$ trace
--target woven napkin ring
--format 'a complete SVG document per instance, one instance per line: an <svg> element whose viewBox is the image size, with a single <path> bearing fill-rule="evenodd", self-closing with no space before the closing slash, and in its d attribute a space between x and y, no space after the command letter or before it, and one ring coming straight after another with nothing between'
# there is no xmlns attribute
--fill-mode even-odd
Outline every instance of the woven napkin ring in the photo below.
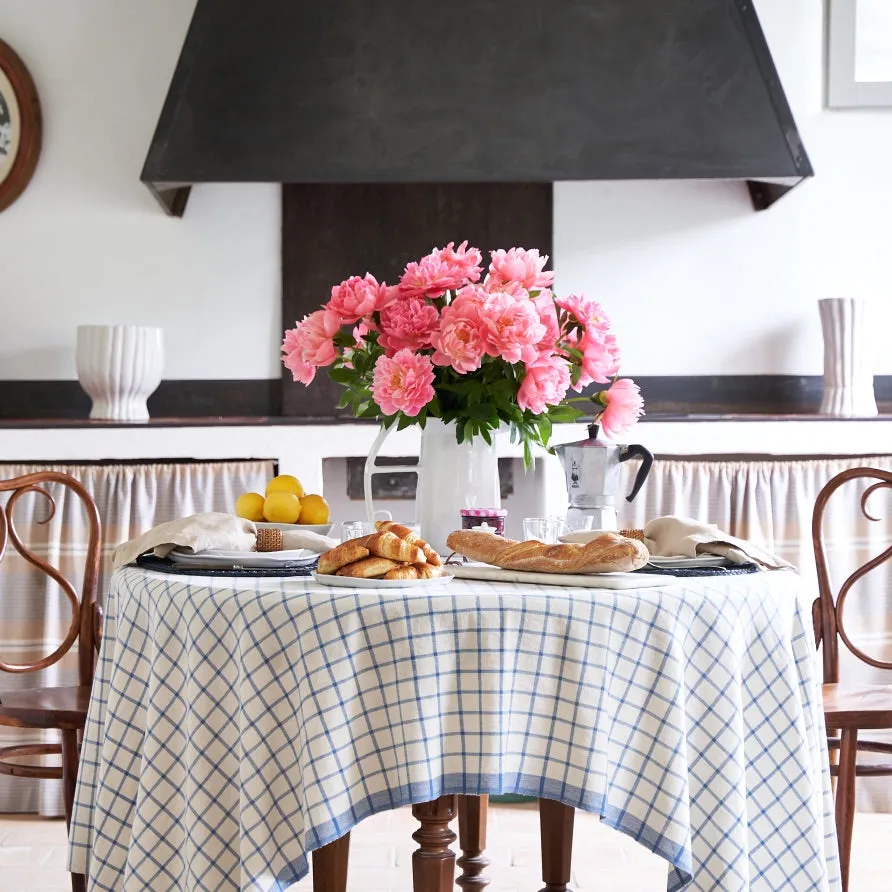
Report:
<svg viewBox="0 0 892 892"><path fill-rule="evenodd" d="M618 531L618 534L626 538L635 539L644 542L644 530L640 529L624 529Z"/></svg>
<svg viewBox="0 0 892 892"><path fill-rule="evenodd" d="M281 529L271 528L262 528L257 530L255 552L266 552L279 551L283 550L283 534Z"/></svg>

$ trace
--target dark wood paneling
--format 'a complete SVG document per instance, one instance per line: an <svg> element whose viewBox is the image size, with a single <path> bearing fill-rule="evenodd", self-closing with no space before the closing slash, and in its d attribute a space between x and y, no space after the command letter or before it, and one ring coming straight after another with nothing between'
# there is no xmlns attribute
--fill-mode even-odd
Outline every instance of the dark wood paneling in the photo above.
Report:
<svg viewBox="0 0 892 892"><path fill-rule="evenodd" d="M651 376L635 377L641 386L646 402L648 420L679 418L695 421L729 417L748 420L806 417L831 421L836 418L817 415L822 385L821 376L764 375L714 376ZM356 421L351 416L336 416L332 409L339 390L333 386L331 401L324 405L320 400L311 414L282 416L279 405L282 383L279 379L261 380L165 380L148 402L154 425L171 426L182 424L206 425L224 421L229 424L305 424ZM76 381L58 380L36 381L0 380L0 426L13 427L21 420L24 426L41 426L43 420L59 422L61 426L102 425L121 426L114 422L86 422L91 402ZM892 375L875 376L874 389L881 414L892 415ZM287 381L284 390L303 390L302 385Z"/></svg>
<svg viewBox="0 0 892 892"><path fill-rule="evenodd" d="M523 246L551 254L553 213L553 188L551 184L486 183L482 184L399 184L287 185L283 187L282 268L283 291L283 327L287 328L329 299L332 287L351 275L373 274L378 280L394 284L408 263L451 241L458 243L466 239L485 252L499 247ZM290 372L283 368L283 415L346 416L350 413L333 411L342 390L321 373L309 387L294 383Z"/></svg>

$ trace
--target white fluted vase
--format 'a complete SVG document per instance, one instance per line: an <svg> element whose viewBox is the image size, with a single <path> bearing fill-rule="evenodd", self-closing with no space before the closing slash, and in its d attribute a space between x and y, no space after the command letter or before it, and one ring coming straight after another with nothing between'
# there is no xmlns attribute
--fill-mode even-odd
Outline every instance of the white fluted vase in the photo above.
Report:
<svg viewBox="0 0 892 892"><path fill-rule="evenodd" d="M79 382L92 400L90 418L120 421L148 421L147 399L157 389L162 377L164 361L163 332L161 328L126 325L84 325L78 327L76 360Z"/></svg>
<svg viewBox="0 0 892 892"><path fill-rule="evenodd" d="M866 302L853 298L826 298L818 301L824 344L824 372L822 402L820 408L822 414L846 417L865 417L878 415L874 389L871 349L872 345L866 322Z"/></svg>

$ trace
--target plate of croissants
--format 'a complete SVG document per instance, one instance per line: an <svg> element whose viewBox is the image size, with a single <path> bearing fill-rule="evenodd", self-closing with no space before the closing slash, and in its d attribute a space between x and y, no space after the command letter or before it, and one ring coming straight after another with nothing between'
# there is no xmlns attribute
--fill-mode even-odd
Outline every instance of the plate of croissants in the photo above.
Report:
<svg viewBox="0 0 892 892"><path fill-rule="evenodd" d="M358 588L399 588L429 585L441 585L452 581L452 576L444 573L442 559L435 550L408 527L389 521L376 522L377 533L345 541L321 555L314 576L317 582L328 586Z"/></svg>

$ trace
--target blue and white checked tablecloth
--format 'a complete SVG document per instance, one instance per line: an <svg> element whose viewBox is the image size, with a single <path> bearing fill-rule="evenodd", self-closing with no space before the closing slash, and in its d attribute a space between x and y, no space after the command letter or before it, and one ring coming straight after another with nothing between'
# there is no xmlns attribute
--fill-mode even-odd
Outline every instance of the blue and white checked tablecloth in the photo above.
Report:
<svg viewBox="0 0 892 892"><path fill-rule="evenodd" d="M114 575L82 756L71 834L69 869L89 873L89 890L280 890L307 873L309 852L337 838L371 813L452 793L516 793L550 798L595 813L670 863L668 889L779 892L840 888L825 741L809 612L792 572L679 580L677 585L618 592L459 581L433 589L369 590L326 589L307 579L190 579L127 568Z"/></svg>

